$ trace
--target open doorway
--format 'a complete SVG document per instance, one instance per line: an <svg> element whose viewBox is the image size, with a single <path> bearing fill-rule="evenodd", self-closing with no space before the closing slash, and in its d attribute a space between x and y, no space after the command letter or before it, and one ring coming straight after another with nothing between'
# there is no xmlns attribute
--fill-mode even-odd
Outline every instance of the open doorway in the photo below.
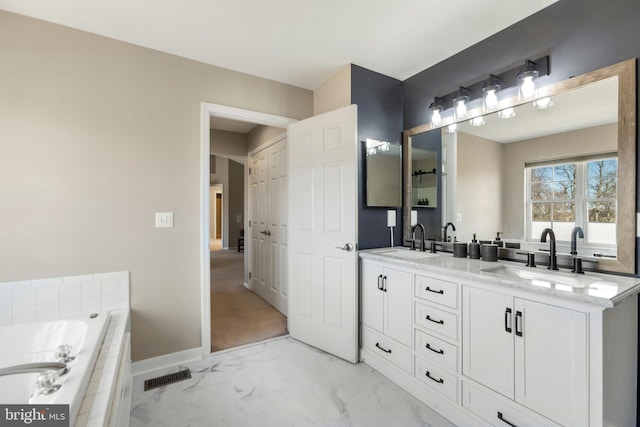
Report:
<svg viewBox="0 0 640 427"><path fill-rule="evenodd" d="M250 225L253 218L274 206L256 206L256 191L260 192L265 203L272 200L262 192L269 191L268 185L259 189L251 187L250 147L270 146L273 134L280 134L280 141L285 130L276 128L266 130L253 124L211 117L210 122L210 210L210 265L211 353L287 334L287 319L282 313L282 307L274 308L274 302L252 289L255 281L251 274L255 271L269 274L280 285L280 268L267 268L266 264L278 261L268 252L277 240L277 233L262 240L254 238L257 231ZM278 262L282 266L287 262Z"/></svg>

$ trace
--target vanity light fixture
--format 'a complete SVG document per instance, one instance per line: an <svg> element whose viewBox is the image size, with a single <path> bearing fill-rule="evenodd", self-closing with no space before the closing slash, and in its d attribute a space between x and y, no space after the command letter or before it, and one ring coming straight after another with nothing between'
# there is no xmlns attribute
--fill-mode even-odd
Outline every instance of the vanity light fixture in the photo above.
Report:
<svg viewBox="0 0 640 427"><path fill-rule="evenodd" d="M489 78L485 83L482 88L483 108L485 112L489 112L497 109L498 105L498 94L501 88L499 78L492 73Z"/></svg>
<svg viewBox="0 0 640 427"><path fill-rule="evenodd" d="M441 98L435 97L433 102L430 104L429 109L431 112L431 120L432 126L436 127L441 125L442 121L442 113L443 109L442 102Z"/></svg>
<svg viewBox="0 0 640 427"><path fill-rule="evenodd" d="M467 116L467 105L469 101L469 92L467 88L460 86L453 100L454 116L456 120L464 120Z"/></svg>
<svg viewBox="0 0 640 427"><path fill-rule="evenodd" d="M505 119L509 119L515 117L516 115L515 108L511 107L499 111L498 114L499 118Z"/></svg>
<svg viewBox="0 0 640 427"><path fill-rule="evenodd" d="M541 110L546 109L547 109L553 106L553 102L550 97L545 97L535 100L533 103L534 108Z"/></svg>
<svg viewBox="0 0 640 427"><path fill-rule="evenodd" d="M537 79L539 75L539 71L536 63L528 59L526 59L524 68L521 68L517 76L519 96L521 100L528 100L534 98L537 92Z"/></svg>
<svg viewBox="0 0 640 427"><path fill-rule="evenodd" d="M481 126L485 124L484 116L479 116L471 119L469 122L471 126L477 127Z"/></svg>

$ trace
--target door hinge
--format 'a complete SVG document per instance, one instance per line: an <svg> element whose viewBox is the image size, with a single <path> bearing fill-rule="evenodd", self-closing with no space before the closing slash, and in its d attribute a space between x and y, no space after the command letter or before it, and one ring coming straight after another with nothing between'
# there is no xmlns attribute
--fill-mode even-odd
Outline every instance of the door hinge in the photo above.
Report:
<svg viewBox="0 0 640 427"><path fill-rule="evenodd" d="M249 174L250 176L252 172L252 168L249 168Z"/></svg>
<svg viewBox="0 0 640 427"><path fill-rule="evenodd" d="M252 273L250 272L249 272L249 277L250 281L252 277Z"/></svg>
<svg viewBox="0 0 640 427"><path fill-rule="evenodd" d="M251 223L251 219L250 221L249 219L248 226L251 227L252 221Z"/></svg>

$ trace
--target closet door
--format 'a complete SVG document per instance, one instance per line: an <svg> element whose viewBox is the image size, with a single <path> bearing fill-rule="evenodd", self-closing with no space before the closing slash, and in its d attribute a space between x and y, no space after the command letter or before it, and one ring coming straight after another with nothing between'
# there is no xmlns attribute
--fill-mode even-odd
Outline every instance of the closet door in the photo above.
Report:
<svg viewBox="0 0 640 427"><path fill-rule="evenodd" d="M268 257L269 266L265 268L265 274L269 275L269 285L267 301L285 316L287 315L287 206L288 202L287 193L288 188L287 177L287 140L285 138L268 148L268 158L267 211L267 235L266 240L269 253Z"/></svg>
<svg viewBox="0 0 640 427"><path fill-rule="evenodd" d="M270 266L269 253L267 246L267 229L268 225L267 214L267 152L263 150L251 156L250 165L251 205L250 231L251 235L251 289L265 300L268 300L269 292L269 275L268 271Z"/></svg>
<svg viewBox="0 0 640 427"><path fill-rule="evenodd" d="M287 139L283 136L280 140L250 156L250 177L251 219L250 232L252 237L251 256L251 287L253 291L275 308L286 316L287 312L287 195L288 188L287 177Z"/></svg>

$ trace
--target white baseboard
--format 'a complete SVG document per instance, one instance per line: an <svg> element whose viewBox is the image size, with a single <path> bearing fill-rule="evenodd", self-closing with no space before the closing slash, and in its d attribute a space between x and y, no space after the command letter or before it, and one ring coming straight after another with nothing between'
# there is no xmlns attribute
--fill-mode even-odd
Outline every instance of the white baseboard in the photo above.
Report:
<svg viewBox="0 0 640 427"><path fill-rule="evenodd" d="M244 282L243 281L243 285L246 289L251 290L251 288L249 284L250 283Z"/></svg>
<svg viewBox="0 0 640 427"><path fill-rule="evenodd" d="M162 369L181 364L202 360L202 348L199 347L191 349L164 355L156 357L133 362L131 366L132 375L136 376L142 374L157 370Z"/></svg>

